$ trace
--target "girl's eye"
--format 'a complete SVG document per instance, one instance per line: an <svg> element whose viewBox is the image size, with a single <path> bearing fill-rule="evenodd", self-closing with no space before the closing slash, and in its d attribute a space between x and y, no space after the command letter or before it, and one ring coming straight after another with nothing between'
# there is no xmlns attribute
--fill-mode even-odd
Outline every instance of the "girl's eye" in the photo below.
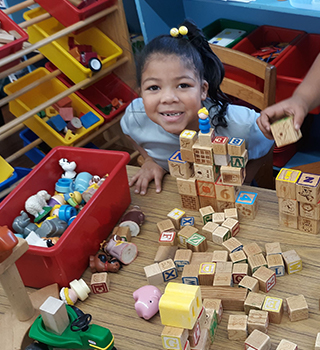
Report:
<svg viewBox="0 0 320 350"><path fill-rule="evenodd" d="M148 86L147 90L154 91L158 90L160 88L158 86L154 85L149 87Z"/></svg>
<svg viewBox="0 0 320 350"><path fill-rule="evenodd" d="M179 84L179 87L182 88L186 88L190 87L190 85L186 83L183 83Z"/></svg>

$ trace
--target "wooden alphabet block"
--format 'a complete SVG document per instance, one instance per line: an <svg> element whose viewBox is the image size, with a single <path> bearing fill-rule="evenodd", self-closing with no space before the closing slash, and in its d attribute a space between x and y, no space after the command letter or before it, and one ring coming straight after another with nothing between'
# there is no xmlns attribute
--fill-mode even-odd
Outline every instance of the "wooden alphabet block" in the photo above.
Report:
<svg viewBox="0 0 320 350"><path fill-rule="evenodd" d="M250 349L259 350L270 350L271 348L271 342L270 337L266 334L256 329L255 329L248 337L245 341L245 350L252 350Z"/></svg>
<svg viewBox="0 0 320 350"><path fill-rule="evenodd" d="M155 263L144 267L144 271L149 285L157 285L163 283L163 277L162 272L160 268L158 263Z"/></svg>
<svg viewBox="0 0 320 350"><path fill-rule="evenodd" d="M235 208L235 202L231 202L216 200L216 204L215 209L216 211L221 212L225 210L226 209L231 208Z"/></svg>
<svg viewBox="0 0 320 350"><path fill-rule="evenodd" d="M298 217L285 214L281 213L279 213L279 223L281 226L285 226L291 228L297 229L298 227Z"/></svg>
<svg viewBox="0 0 320 350"><path fill-rule="evenodd" d="M182 217L180 223L180 227L182 228L186 226L194 226L195 221L194 218L195 217Z"/></svg>
<svg viewBox="0 0 320 350"><path fill-rule="evenodd" d="M274 271L276 275L276 277L284 276L285 272L285 268L282 256L281 254L272 254L266 256L267 266L268 264L268 269L270 269Z"/></svg>
<svg viewBox="0 0 320 350"><path fill-rule="evenodd" d="M298 272L302 270L302 261L301 259L295 250L291 250L282 253L282 256L284 260L286 268L288 274L292 274Z"/></svg>
<svg viewBox="0 0 320 350"><path fill-rule="evenodd" d="M220 175L218 179L215 183L216 197L217 200L227 202L235 202L236 197L238 192L239 192L238 189L231 185L224 185L222 181L222 177Z"/></svg>
<svg viewBox="0 0 320 350"><path fill-rule="evenodd" d="M298 350L298 346L294 343L285 339L282 339L276 349L277 350Z"/></svg>
<svg viewBox="0 0 320 350"><path fill-rule="evenodd" d="M192 251L189 249L178 249L176 252L174 259L174 262L178 271L183 271L184 266L189 264L191 263L192 255Z"/></svg>
<svg viewBox="0 0 320 350"><path fill-rule="evenodd" d="M198 343L197 346L193 347L191 347L191 350L210 350L210 346L211 342L210 338L209 331L208 329L203 329L201 332L200 338Z"/></svg>
<svg viewBox="0 0 320 350"><path fill-rule="evenodd" d="M266 334L268 333L269 319L268 312L260 310L251 309L249 312L248 317L247 323L248 329L248 334L252 333L254 329L257 329L262 332Z"/></svg>
<svg viewBox="0 0 320 350"><path fill-rule="evenodd" d="M188 337L188 330L186 329L175 327L165 326L161 334L162 344L164 349L171 349L184 350Z"/></svg>
<svg viewBox="0 0 320 350"><path fill-rule="evenodd" d="M271 124L270 129L275 141L277 147L282 147L289 144L297 142L302 136L300 129L297 131L294 127L293 120L293 116L289 116L284 118L283 118Z"/></svg>
<svg viewBox="0 0 320 350"><path fill-rule="evenodd" d="M198 137L198 133L195 131L185 129L187 130L183 130L179 136L180 148L183 148L191 150L193 145L196 141Z"/></svg>
<svg viewBox="0 0 320 350"><path fill-rule="evenodd" d="M299 215L302 217L311 219L316 220L320 220L320 204L319 201L317 205L315 205L308 203L299 202Z"/></svg>
<svg viewBox="0 0 320 350"><path fill-rule="evenodd" d="M214 164L217 166L225 166L229 165L230 161L230 155L228 154L216 154L216 153L213 155L214 159Z"/></svg>
<svg viewBox="0 0 320 350"><path fill-rule="evenodd" d="M231 238L231 233L229 229L225 227L219 226L213 231L212 235L212 239L211 240L215 243L219 245L222 245L223 243Z"/></svg>
<svg viewBox="0 0 320 350"><path fill-rule="evenodd" d="M182 283L184 284L195 285L199 285L199 280L198 276L199 266L195 264L188 264L190 265L185 265L182 272Z"/></svg>
<svg viewBox="0 0 320 350"><path fill-rule="evenodd" d="M210 165L214 164L213 152L212 147L205 146L201 146L199 142L200 141L196 141L192 147L194 155L194 162L199 164L203 164Z"/></svg>
<svg viewBox="0 0 320 350"><path fill-rule="evenodd" d="M216 272L214 276L213 282L213 286L220 287L233 287L232 274L231 272Z"/></svg>
<svg viewBox="0 0 320 350"><path fill-rule="evenodd" d="M194 175L196 179L206 181L211 181L215 182L216 181L220 174L220 169L219 167L212 164L209 165L201 164L194 163Z"/></svg>
<svg viewBox="0 0 320 350"><path fill-rule="evenodd" d="M206 237L208 241L212 241L212 235L216 228L220 227L219 226L218 224L214 223L211 221L210 221L206 223L202 228L201 234Z"/></svg>
<svg viewBox="0 0 320 350"><path fill-rule="evenodd" d="M315 349L313 350L320 350L320 332L318 333L317 334L315 345Z"/></svg>
<svg viewBox="0 0 320 350"><path fill-rule="evenodd" d="M249 314L249 312L251 309L260 310L262 309L265 299L265 295L261 293L253 292L249 292L247 298L245 299L244 306L244 310L246 314Z"/></svg>
<svg viewBox="0 0 320 350"><path fill-rule="evenodd" d="M250 276L244 276L241 281L240 281L238 285L239 287L247 289L248 291L258 293L259 291L259 281L256 279Z"/></svg>
<svg viewBox="0 0 320 350"><path fill-rule="evenodd" d="M180 195L181 200L181 204L183 208L192 210L196 211L199 210L200 205L199 198L201 197L196 196Z"/></svg>
<svg viewBox="0 0 320 350"><path fill-rule="evenodd" d="M210 131L207 133L205 133L201 132L201 129L198 133L198 137L199 143L201 146L209 147L212 147L212 143L215 136L215 132L213 128L210 128ZM192 348L192 345L191 346Z"/></svg>
<svg viewBox="0 0 320 350"><path fill-rule="evenodd" d="M287 305L287 309L289 318L292 322L301 320L308 319L309 315L308 310L308 305L303 295L296 295L298 296L294 296L287 298L286 297Z"/></svg>
<svg viewBox="0 0 320 350"><path fill-rule="evenodd" d="M232 271L233 263L230 261L228 261L224 262L220 261L216 263L216 272L224 272L231 273Z"/></svg>
<svg viewBox="0 0 320 350"><path fill-rule="evenodd" d="M276 282L276 276L274 271L264 266L260 266L252 275L252 277L256 278L259 282L259 289L262 291L266 293L268 292L275 286Z"/></svg>
<svg viewBox="0 0 320 350"><path fill-rule="evenodd" d="M248 262L250 269L252 273L253 274L259 267L263 266L267 268L267 263L262 253L260 254L258 254L251 256L248 257Z"/></svg>
<svg viewBox="0 0 320 350"><path fill-rule="evenodd" d="M225 210L224 208L225 217L226 219L231 218L235 220L238 220L238 213L236 208L226 208Z"/></svg>
<svg viewBox="0 0 320 350"><path fill-rule="evenodd" d="M214 208L213 210L212 206L207 206L199 209L199 211L202 221L204 225L209 222L213 221L212 218L213 212L214 214Z"/></svg>
<svg viewBox="0 0 320 350"><path fill-rule="evenodd" d="M212 285L213 283L216 267L216 263L208 262L204 262L200 264L198 275L200 285Z"/></svg>
<svg viewBox="0 0 320 350"><path fill-rule="evenodd" d="M171 220L175 228L175 229L179 230L180 228L180 222L181 218L186 216L185 212L177 208L174 209L168 213L167 217Z"/></svg>
<svg viewBox="0 0 320 350"><path fill-rule="evenodd" d="M228 143L227 146L228 153L232 156L241 156L245 151L246 150L245 145L245 139L237 138L231 138Z"/></svg>
<svg viewBox="0 0 320 350"><path fill-rule="evenodd" d="M222 243L222 244L229 252L230 253L244 249L243 248L243 244L238 240L234 237L231 237Z"/></svg>
<svg viewBox="0 0 320 350"><path fill-rule="evenodd" d="M212 222L216 223L217 224L221 225L225 220L224 212L216 212L212 214Z"/></svg>
<svg viewBox="0 0 320 350"><path fill-rule="evenodd" d="M279 212L287 215L294 216L298 216L299 214L298 208L299 209L298 201L293 199L279 198L278 197L279 207Z"/></svg>
<svg viewBox="0 0 320 350"><path fill-rule="evenodd" d="M209 205L213 207L214 210L216 210L216 205L217 201L216 198L210 197L206 197L200 196L198 197L200 206L198 207L204 207Z"/></svg>
<svg viewBox="0 0 320 350"><path fill-rule="evenodd" d="M262 310L267 311L269 315L269 322L271 323L280 324L281 322L282 317L283 313L283 300L279 298L272 297L266 296L262 307Z"/></svg>
<svg viewBox="0 0 320 350"><path fill-rule="evenodd" d="M159 244L161 245L168 246L172 246L177 245L177 235L175 231L173 230L169 231L165 231L160 234L159 240Z"/></svg>
<svg viewBox="0 0 320 350"><path fill-rule="evenodd" d="M203 300L203 306L204 306L206 310L211 310L209 309L215 310L217 319L217 323L220 324L222 319L223 312L223 308L221 299L217 299L205 298Z"/></svg>
<svg viewBox="0 0 320 350"><path fill-rule="evenodd" d="M159 262L159 267L161 271L163 278L164 282L165 282L169 281L178 277L178 274L177 269L172 259L169 259Z"/></svg>
<svg viewBox="0 0 320 350"><path fill-rule="evenodd" d="M190 249L195 252L203 252L207 251L208 247L207 241L206 238L198 233L194 233L191 237L187 239L186 244L187 244L187 248Z"/></svg>
<svg viewBox="0 0 320 350"><path fill-rule="evenodd" d="M176 229L171 219L165 219L167 220L163 220L157 223L157 227L159 234L160 234L165 231L168 231Z"/></svg>
<svg viewBox="0 0 320 350"><path fill-rule="evenodd" d="M319 220L315 220L299 216L298 219L298 229L301 231L313 234L318 234L319 232L320 226L320 222Z"/></svg>
<svg viewBox="0 0 320 350"><path fill-rule="evenodd" d="M225 220L221 225L224 227L228 228L230 230L231 234L233 237L237 235L239 233L240 229L239 221L233 218L229 217L230 218L226 218Z"/></svg>
<svg viewBox="0 0 320 350"><path fill-rule="evenodd" d="M212 257L213 259L213 252L193 252L191 262L191 264L198 264L196 265L200 266L200 263L205 262L213 262Z"/></svg>
<svg viewBox="0 0 320 350"><path fill-rule="evenodd" d="M197 320L193 328L192 329L188 331L189 335L188 339L190 344L190 347L193 348L197 346L199 342L201 334L201 331L199 321Z"/></svg>
<svg viewBox="0 0 320 350"><path fill-rule="evenodd" d="M194 163L194 155L193 151L188 149L182 148L180 148L181 158L182 160L190 163Z"/></svg>
<svg viewBox="0 0 320 350"><path fill-rule="evenodd" d="M248 264L246 263L237 263L233 265L232 275L233 283L235 284L239 284L244 277L248 275Z"/></svg>
<svg viewBox="0 0 320 350"><path fill-rule="evenodd" d="M292 199L296 199L296 184L301 174L301 171L292 169L282 168L278 174L276 178L276 191L277 197Z"/></svg>
<svg viewBox="0 0 320 350"><path fill-rule="evenodd" d="M197 191L199 196L216 198L215 185L215 183L213 182L207 181L197 180Z"/></svg>
<svg viewBox="0 0 320 350"><path fill-rule="evenodd" d="M229 154L228 153L228 141L229 141L228 137L222 136L216 136L213 141L212 144L212 146L214 154L225 155Z"/></svg>
<svg viewBox="0 0 320 350"><path fill-rule="evenodd" d="M189 162L182 160L180 150L176 151L169 157L168 162L170 175L174 177L179 177L187 179L190 178L193 174L193 164Z"/></svg>
<svg viewBox="0 0 320 350"><path fill-rule="evenodd" d="M230 165L233 167L241 168L245 168L248 162L248 154L247 150L245 150L242 155L238 156L230 156Z"/></svg>
<svg viewBox="0 0 320 350"><path fill-rule="evenodd" d="M266 243L265 246L266 255L268 256L269 255L278 254L282 254L282 250L279 242L274 242L270 243Z"/></svg>
<svg viewBox="0 0 320 350"><path fill-rule="evenodd" d="M177 180L178 193L182 195L195 196L197 196L198 195L197 190L196 178L193 176L191 176L191 177L187 179L179 177L177 177L176 182Z"/></svg>
<svg viewBox="0 0 320 350"><path fill-rule="evenodd" d="M306 173L301 173L301 174L296 184L296 199L300 202L302 202L316 205L319 202L320 198L320 176L318 175Z"/></svg>
<svg viewBox="0 0 320 350"><path fill-rule="evenodd" d="M69 319L65 303L63 301L53 297L49 296L44 303L40 306L39 310L46 330L55 334L61 335L69 325Z"/></svg>
<svg viewBox="0 0 320 350"><path fill-rule="evenodd" d="M204 329L208 330L210 341L211 345L214 341L215 333L217 326L217 320L216 311L212 309L205 309L205 316L206 318L203 326L202 329Z"/></svg>
<svg viewBox="0 0 320 350"><path fill-rule="evenodd" d="M235 202L236 207L240 216L240 218L247 218L254 219L256 215L257 209L257 193L244 191L240 191L240 192Z"/></svg>
<svg viewBox="0 0 320 350"><path fill-rule="evenodd" d="M110 290L109 285L110 284L109 277L107 273L108 272L99 272L101 273L96 273L92 274L91 281L91 289L94 294L100 294L108 292Z"/></svg>
<svg viewBox="0 0 320 350"><path fill-rule="evenodd" d="M229 254L231 260L233 264L243 263L247 263L247 257L244 252L243 250L240 250Z"/></svg>
<svg viewBox="0 0 320 350"><path fill-rule="evenodd" d="M212 261L217 263L218 262L227 262L228 258L228 252L224 250L215 250L214 252L213 250Z"/></svg>
<svg viewBox="0 0 320 350"><path fill-rule="evenodd" d="M226 166L222 165L220 169L221 177L223 185L241 186L245 182L244 181L246 174L245 168L239 167Z"/></svg>
<svg viewBox="0 0 320 350"><path fill-rule="evenodd" d="M262 251L258 244L256 242L252 242L243 246L243 250L245 253L247 257L259 254L262 254Z"/></svg>
<svg viewBox="0 0 320 350"><path fill-rule="evenodd" d="M247 324L247 315L229 315L228 323L227 327L228 337L229 340L235 340L242 341L246 339L248 335Z"/></svg>
<svg viewBox="0 0 320 350"><path fill-rule="evenodd" d="M156 262L158 263L161 261L169 259L174 259L175 254L178 248L178 246L159 246L156 253L154 260L155 264Z"/></svg>

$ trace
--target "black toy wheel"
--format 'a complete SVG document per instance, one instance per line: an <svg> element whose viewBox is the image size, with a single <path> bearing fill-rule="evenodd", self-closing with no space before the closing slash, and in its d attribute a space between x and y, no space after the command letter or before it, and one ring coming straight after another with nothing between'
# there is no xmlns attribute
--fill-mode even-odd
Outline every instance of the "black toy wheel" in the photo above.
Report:
<svg viewBox="0 0 320 350"><path fill-rule="evenodd" d="M89 314L83 314L73 321L70 326L71 331L77 332L78 331L86 331L88 328L88 326L92 319L92 316Z"/></svg>
<svg viewBox="0 0 320 350"><path fill-rule="evenodd" d="M48 346L45 344L36 342L34 343L29 345L24 349L27 350L49 350Z"/></svg>
<svg viewBox="0 0 320 350"><path fill-rule="evenodd" d="M91 58L88 63L89 68L93 71L96 72L100 71L102 67L102 65L101 61L97 58Z"/></svg>

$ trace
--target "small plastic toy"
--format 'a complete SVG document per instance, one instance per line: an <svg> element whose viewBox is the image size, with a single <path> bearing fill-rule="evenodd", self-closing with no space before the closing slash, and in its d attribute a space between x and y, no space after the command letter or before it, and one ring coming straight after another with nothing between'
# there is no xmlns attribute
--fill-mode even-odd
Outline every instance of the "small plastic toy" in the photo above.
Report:
<svg viewBox="0 0 320 350"><path fill-rule="evenodd" d="M121 262L126 265L129 264L134 261L137 256L138 252L137 246L134 243L122 241L120 236L116 235L114 235L109 241L102 244L103 248L104 251L115 257Z"/></svg>
<svg viewBox="0 0 320 350"><path fill-rule="evenodd" d="M68 204L69 203L72 206L76 208L79 208L79 206L82 201L82 197L80 192L78 191L73 191L75 192L66 193L64 194L64 198Z"/></svg>
<svg viewBox="0 0 320 350"><path fill-rule="evenodd" d="M30 219L28 215L25 211L22 210L20 213L20 216L17 216L14 220L12 224L12 227L15 232L23 236L22 238L24 238L32 231L36 231L38 227L38 226L33 223L30 222Z"/></svg>
<svg viewBox="0 0 320 350"><path fill-rule="evenodd" d="M129 227L131 232L131 236L137 236L140 232L140 226L143 224L145 217L139 206L134 206L133 208L123 215L124 216L120 219L120 223L119 226L127 226Z"/></svg>
<svg viewBox="0 0 320 350"><path fill-rule="evenodd" d="M26 200L25 204L25 208L27 212L35 217L34 222L38 222L44 219L52 209L47 204L47 202L51 197L46 190L42 190L37 192L37 194L31 196Z"/></svg>
<svg viewBox="0 0 320 350"><path fill-rule="evenodd" d="M77 301L79 298L82 302L83 301L88 298L88 293L90 293L90 289L84 280L82 279L76 280L71 281L69 285L70 287L71 288L63 287L60 291L60 297L62 301L69 305L74 305Z"/></svg>
<svg viewBox="0 0 320 350"><path fill-rule="evenodd" d="M64 221L59 218L55 217L54 218L46 219L41 225L41 226L34 232L41 237L53 237L55 236L60 237L66 229L68 225L66 221Z"/></svg>
<svg viewBox="0 0 320 350"><path fill-rule="evenodd" d="M118 272L119 270L122 266L119 260L105 253L106 252L99 251L95 256L91 255L89 258L89 265L92 273L101 272Z"/></svg>
<svg viewBox="0 0 320 350"><path fill-rule="evenodd" d="M161 291L156 287L152 285L147 285L138 289L133 293L133 297L135 301L135 308L138 316L148 320L156 314L159 310L159 301L162 295Z"/></svg>
<svg viewBox="0 0 320 350"><path fill-rule="evenodd" d="M199 128L202 133L206 134L210 132L210 125L209 116L208 118L209 113L207 109L204 107L198 111L199 123Z"/></svg>
<svg viewBox="0 0 320 350"><path fill-rule="evenodd" d="M117 350L114 346L114 338L110 330L101 326L94 324L89 325L92 319L91 314L84 314L81 310L74 306L66 305L67 311L69 317L70 323L61 335L55 334L45 329L41 314L36 319L30 328L29 337L38 341L26 347L25 350L53 350L54 348L73 349L92 349Z"/></svg>
<svg viewBox="0 0 320 350"><path fill-rule="evenodd" d="M65 172L61 177L63 178L67 178L71 179L75 178L76 174L77 174L75 171L77 165L74 161L70 162L66 158L62 158L59 160L59 164Z"/></svg>
<svg viewBox="0 0 320 350"><path fill-rule="evenodd" d="M89 186L90 181L92 178L92 174L91 174L88 172L81 172L79 173L78 173L74 180L74 190L79 191L77 192L83 193Z"/></svg>
<svg viewBox="0 0 320 350"><path fill-rule="evenodd" d="M17 238L10 229L9 230L7 226L0 226L0 263L1 263L10 256L14 247L18 244L18 240Z"/></svg>

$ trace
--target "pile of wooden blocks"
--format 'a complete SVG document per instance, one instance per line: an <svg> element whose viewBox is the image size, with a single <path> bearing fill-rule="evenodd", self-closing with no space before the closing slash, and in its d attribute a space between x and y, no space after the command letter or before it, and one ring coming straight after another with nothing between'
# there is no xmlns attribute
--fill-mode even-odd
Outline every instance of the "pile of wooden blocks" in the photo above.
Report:
<svg viewBox="0 0 320 350"><path fill-rule="evenodd" d="M218 136L214 137L214 132L211 128L209 133L196 132L191 130L184 130L180 135L180 149L173 153L168 161L170 174L177 178L178 191L181 197L182 207L187 209L196 210L202 207L211 206L217 211L222 211L227 208L233 208L238 207L240 214L246 217L254 218L257 208L256 194L251 192L239 193L238 186L243 184L245 177L245 169L248 159L248 155L245 145L245 140L240 138L233 138L229 140L228 137Z"/></svg>
<svg viewBox="0 0 320 350"><path fill-rule="evenodd" d="M304 173L298 170L282 168L278 174L276 180L276 191L279 202L279 221L281 225L299 230L304 232L316 234L319 232L320 226L320 176L314 174Z"/></svg>

